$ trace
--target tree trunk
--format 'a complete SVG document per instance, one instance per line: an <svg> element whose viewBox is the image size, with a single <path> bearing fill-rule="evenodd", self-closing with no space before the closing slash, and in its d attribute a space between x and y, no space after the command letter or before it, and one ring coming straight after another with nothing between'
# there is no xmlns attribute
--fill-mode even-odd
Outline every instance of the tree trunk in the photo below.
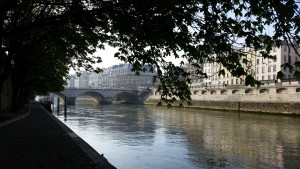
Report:
<svg viewBox="0 0 300 169"><path fill-rule="evenodd" d="M2 105L3 100L1 99L8 99L2 97L3 91L5 81L8 79L9 75L11 75L10 71L11 65L9 57L7 52L7 46L5 46L4 41L5 34L4 33L4 21L8 11L12 9L16 6L18 5L18 0L1 0L0 11L0 112L3 110ZM12 83L8 83L9 86ZM8 101L8 103L11 103L11 101Z"/></svg>
<svg viewBox="0 0 300 169"><path fill-rule="evenodd" d="M3 33L4 17L5 13L3 11L1 7L0 10L0 114L2 110L2 92L5 79L2 77L5 75L3 75L5 71L5 66L6 65L2 66L3 63L4 65L3 60L5 60L5 55L6 55L4 50L3 49Z"/></svg>
<svg viewBox="0 0 300 169"><path fill-rule="evenodd" d="M1 109L3 109L2 106L3 103L2 98L2 92L4 84L4 82L1 82L4 80L0 80L0 114L1 114L3 110Z"/></svg>
<svg viewBox="0 0 300 169"><path fill-rule="evenodd" d="M6 59L0 64L0 113L3 109L2 105L3 101L2 99L9 99L7 98L3 98L2 95L4 92L9 92L7 91L3 91L5 90L4 87L6 88L6 86L4 86L6 80L8 80L9 74L9 68L6 63L8 58L4 58ZM8 85L10 84L9 82Z"/></svg>
<svg viewBox="0 0 300 169"><path fill-rule="evenodd" d="M13 88L12 99L11 112L14 113L18 113L19 109L19 104L18 102L20 93L20 89L18 84L14 81L13 84Z"/></svg>

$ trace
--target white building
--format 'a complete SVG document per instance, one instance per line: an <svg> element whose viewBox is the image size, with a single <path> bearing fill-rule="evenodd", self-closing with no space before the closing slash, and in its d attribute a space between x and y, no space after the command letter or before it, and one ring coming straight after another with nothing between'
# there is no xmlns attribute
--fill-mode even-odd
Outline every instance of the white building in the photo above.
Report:
<svg viewBox="0 0 300 169"><path fill-rule="evenodd" d="M105 87L128 88L149 87L153 87L152 80L153 76L156 75L156 72L150 72L150 70L149 66L145 66L143 67L147 70L144 72L140 72L140 75L137 76L133 71L132 73L132 65L126 64L118 64L120 65L115 65L106 69L103 70L103 72L99 74L99 81L101 85L101 86Z"/></svg>
<svg viewBox="0 0 300 169"><path fill-rule="evenodd" d="M156 71L150 73L150 69L148 65L143 67L147 70L144 72L140 72L140 75L137 76L134 72L131 71L132 67L132 65L126 64L119 64L105 69L104 68L102 73L96 74L92 74L88 72L84 71L81 72L81 76L79 78L75 75L70 75L70 76L74 77L69 80L68 81L68 87L83 88L148 88L155 87L156 85L152 83L153 76L156 75Z"/></svg>
<svg viewBox="0 0 300 169"><path fill-rule="evenodd" d="M264 59L259 53L259 51L252 51L252 53L256 53L255 62L254 64L256 69L255 70L255 76L257 80L267 81L268 80L275 80L277 75L277 72L281 70L284 75L283 81L284 80L289 80L294 79L293 72L290 73L288 70L284 70L281 66L285 63L290 63L292 66L295 61L299 61L299 57L296 53L295 49L290 45L287 45L287 43L285 43L280 47L279 48L275 46L272 48L271 55L274 55L276 58L276 60L268 59ZM295 47L298 51L299 53L299 48Z"/></svg>
<svg viewBox="0 0 300 169"><path fill-rule="evenodd" d="M247 66L243 64L244 68L247 67L246 71L253 76L257 80L261 81L264 83L269 83L273 82L274 83L277 77L277 72L281 70L284 75L283 81L289 81L295 79L292 71L290 74L289 70L282 70L284 69L280 66L285 63L289 63L293 65L294 62L300 60L298 54L297 56L296 49L300 54L300 48L294 44L296 50L290 45L286 43L279 47L274 46L270 54L275 56L275 60L270 59L266 59L262 57L259 50L257 51L251 48L246 47L242 49L235 48L246 54L244 58L251 62ZM218 72L224 67L222 65L215 63L203 63L203 72L207 74L208 78L204 78L202 81L202 85L197 84L197 85L193 84L192 86L219 86L224 84L229 85L244 85L245 81L244 77L233 77L229 71L225 69L225 76L218 76Z"/></svg>
<svg viewBox="0 0 300 169"><path fill-rule="evenodd" d="M90 73L86 71L80 71L81 75L79 78L77 75L73 74L69 75L69 77L67 81L67 87L74 88L88 88L90 87L89 80Z"/></svg>
<svg viewBox="0 0 300 169"><path fill-rule="evenodd" d="M91 74L90 72L84 71L79 72L81 73L80 77L78 78L79 80L79 88L90 88L89 83L90 85L89 81L89 77Z"/></svg>

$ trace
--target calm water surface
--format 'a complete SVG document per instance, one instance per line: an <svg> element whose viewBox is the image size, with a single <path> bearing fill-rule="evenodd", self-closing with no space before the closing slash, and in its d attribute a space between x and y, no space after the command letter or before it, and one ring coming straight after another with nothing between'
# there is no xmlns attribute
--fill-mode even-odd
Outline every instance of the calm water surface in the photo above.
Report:
<svg viewBox="0 0 300 169"><path fill-rule="evenodd" d="M173 109L159 108L152 106L122 105L103 105L99 106L85 105L69 107L67 120L64 122L64 117L62 112L56 116L101 154L104 154L108 161L119 169L182 169L219 168L300 168L300 118L265 115L245 114L240 114L240 118L235 112L227 112L203 110Z"/></svg>

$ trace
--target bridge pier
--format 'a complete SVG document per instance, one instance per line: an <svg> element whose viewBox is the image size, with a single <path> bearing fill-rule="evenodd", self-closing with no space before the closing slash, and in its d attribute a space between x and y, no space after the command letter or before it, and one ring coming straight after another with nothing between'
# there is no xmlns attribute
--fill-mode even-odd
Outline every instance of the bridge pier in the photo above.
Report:
<svg viewBox="0 0 300 169"><path fill-rule="evenodd" d="M76 97L67 97L67 105L75 105L75 103Z"/></svg>

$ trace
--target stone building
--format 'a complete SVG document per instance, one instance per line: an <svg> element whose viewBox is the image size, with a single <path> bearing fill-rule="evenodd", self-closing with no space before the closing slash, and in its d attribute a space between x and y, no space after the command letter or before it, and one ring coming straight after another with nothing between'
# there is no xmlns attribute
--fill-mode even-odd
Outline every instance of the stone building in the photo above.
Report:
<svg viewBox="0 0 300 169"><path fill-rule="evenodd" d="M126 64L118 64L120 65L115 65L106 69L104 69L102 73L99 74L99 81L100 87L125 88L140 88L138 87L144 88L148 87L150 88L155 86L156 85L152 84L152 79L155 74L156 76L156 72L150 72L150 68L146 65L144 68L147 70L144 72L140 72L140 75L137 76L131 69L132 69L132 65Z"/></svg>
<svg viewBox="0 0 300 169"><path fill-rule="evenodd" d="M264 83L274 83L277 77L277 72L281 70L284 75L283 81L288 81L295 80L293 73L288 70L282 70L284 69L280 66L285 63L289 63L293 64L295 61L299 61L299 57L296 52L300 53L300 48L296 44L291 45L283 42L283 45L279 47L273 46L270 54L274 56L277 59L267 59L263 58L260 54L261 50L255 50L251 48L247 47L242 48L234 47L235 50L239 50L245 54L245 57L241 59L246 59L250 62L247 65L243 64L243 66L247 72L258 80ZM197 86L211 86L234 85L244 85L245 81L244 80L245 77L233 77L229 71L225 69L225 76L219 76L218 73L224 67L220 64L214 63L203 63L203 72L207 74L208 78L202 78L202 85L197 84ZM300 70L297 67L296 70ZM195 86L194 84L191 86Z"/></svg>
<svg viewBox="0 0 300 169"><path fill-rule="evenodd" d="M144 72L140 72L140 75L137 76L134 72L131 71L132 67L132 65L126 64L118 64L120 65L115 65L108 68L103 69L103 72L99 73L100 74L95 74L84 71L81 72L81 76L77 77L76 75L70 75L70 77L67 81L68 83L67 87L84 88L103 88L101 89L110 88L152 88L156 86L156 85L152 83L152 79L155 74L156 76L156 71L150 73L150 69L148 65L143 67L147 70Z"/></svg>
<svg viewBox="0 0 300 169"><path fill-rule="evenodd" d="M300 51L296 44L290 45L284 42L284 44L283 45L279 47L273 46L271 53L272 56L273 54L276 58L275 60L269 59L264 59L259 53L259 51L253 51L253 49L250 53L256 57L252 58L255 59L253 64L255 65L255 75L256 79L264 81L272 81L276 80L277 72L281 70L284 75L283 80L286 81L292 80L294 79L293 72L289 72L288 70L282 70L284 69L280 66L284 64L284 63L288 63L292 64L296 61L299 61L299 57L296 52L298 49L298 53Z"/></svg>
<svg viewBox="0 0 300 169"><path fill-rule="evenodd" d="M77 76L76 74L70 74L66 81L67 81L67 83L66 87L73 88L88 88L92 87L90 85L90 77L91 73L86 71L81 71L81 76Z"/></svg>

